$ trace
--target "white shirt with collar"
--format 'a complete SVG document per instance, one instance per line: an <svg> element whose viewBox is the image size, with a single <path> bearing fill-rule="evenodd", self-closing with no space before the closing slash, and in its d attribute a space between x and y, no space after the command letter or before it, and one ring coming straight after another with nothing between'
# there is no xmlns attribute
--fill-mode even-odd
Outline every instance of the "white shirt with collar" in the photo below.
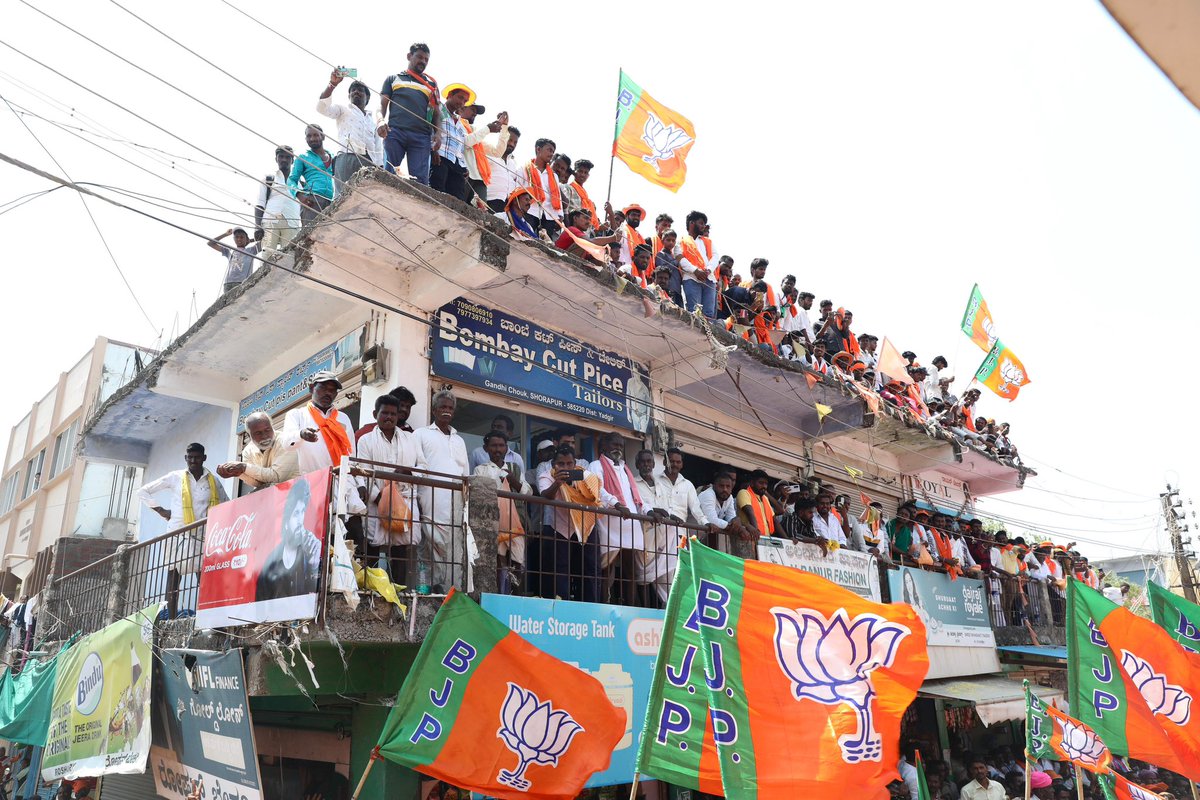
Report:
<svg viewBox="0 0 1200 800"><path fill-rule="evenodd" d="M489 459L486 463L478 465L472 470L472 475L489 477L496 480L498 490L513 491L508 481L509 471L497 465ZM519 494L532 494L532 488L522 471L520 475L520 481Z"/></svg>
<svg viewBox="0 0 1200 800"><path fill-rule="evenodd" d="M990 780L986 789L973 779L968 783L963 785L960 791L960 800L1007 800L1007 793L1002 784L996 780Z"/></svg>
<svg viewBox="0 0 1200 800"><path fill-rule="evenodd" d="M419 467L419 456L413 434L396 428L390 442L377 426L359 439L355 447L355 456L361 459L410 468ZM366 490L369 505L367 520L367 537L372 545L386 544L389 537L379 531L378 505L386 481L359 476L354 479L357 486ZM400 486L403 491L413 517L418 519L418 505L415 485L401 482ZM406 541L392 541L399 544L414 544L420 542L420 531L418 525L410 523Z"/></svg>
<svg viewBox="0 0 1200 800"><path fill-rule="evenodd" d="M284 220L288 223L287 227L298 227L300 219L300 204L295 199L293 192L287 184L288 176L277 169L270 179L270 189L269 194L266 179L260 187L257 206L264 208L263 215L264 222Z"/></svg>
<svg viewBox="0 0 1200 800"><path fill-rule="evenodd" d="M735 496L731 493L724 502L718 502L714 489L710 486L698 495L698 502L709 523L713 525L720 530L725 530L732 521L736 519L738 514L735 501Z"/></svg>
<svg viewBox="0 0 1200 800"><path fill-rule="evenodd" d="M609 491L609 487L604 486L604 462L607 461L612 467L617 483L615 497L625 507L638 514L648 514L652 507L647 499L638 492L642 502L640 506L634 500L633 494L632 469L627 473L627 462L616 463L606 456L602 455L585 468L599 478L605 491ZM644 548L643 526L641 521L606 515L599 519L599 531L601 535L601 544L614 548L640 550Z"/></svg>
<svg viewBox="0 0 1200 800"><path fill-rule="evenodd" d="M284 447L297 449L300 475L338 465L333 464L326 444L309 409L327 418L335 409L331 407L330 414L323 413L310 403L290 410L286 413L280 438ZM337 420L345 430L352 447L355 440L355 432L347 414L337 410ZM303 439L300 434L304 430L309 428L318 429L317 441L311 442Z"/></svg>
<svg viewBox="0 0 1200 800"><path fill-rule="evenodd" d="M960 535L957 536L951 535L951 545L953 557L958 559L960 568L966 569L977 565L968 547L965 539Z"/></svg>
<svg viewBox="0 0 1200 800"><path fill-rule="evenodd" d="M919 780L918 773L915 767L907 762L908 761L902 756L897 766L901 779L910 795L911 800L919 800Z"/></svg>
<svg viewBox="0 0 1200 800"><path fill-rule="evenodd" d="M213 474L206 468L198 481L187 469L170 472L140 488L137 492L137 499L149 508L164 507L171 512L167 530L173 530L184 526L182 487L185 478L190 485L190 490L194 520L198 521L207 517L211 495L209 476ZM219 479L214 477L219 503L229 499ZM163 492L169 492L169 501L165 505L155 500L155 495Z"/></svg>
<svg viewBox="0 0 1200 800"><path fill-rule="evenodd" d="M298 459L295 450L284 447L279 436L275 435L271 447L264 450L252 439L242 451L242 460L246 465L246 470L238 477L244 482L253 487L267 486L288 481L299 475Z"/></svg>
<svg viewBox="0 0 1200 800"><path fill-rule="evenodd" d="M495 200L506 201L510 193L524 183L520 178L520 168L514 155L510 154L506 157L489 157L491 169L491 180L487 186L487 201Z"/></svg>
<svg viewBox="0 0 1200 800"><path fill-rule="evenodd" d="M343 152L351 152L368 157L376 166L382 166L385 162L384 140L378 136L373 114L350 104L342 104L332 103L330 98L320 98L316 106L317 112L337 121L337 141Z"/></svg>
<svg viewBox="0 0 1200 800"><path fill-rule="evenodd" d="M814 512L812 521L814 532L819 536L831 541L835 541L844 547L847 543L841 521L836 513L831 509L828 515L828 519L822 518L819 513Z"/></svg>
<svg viewBox="0 0 1200 800"><path fill-rule="evenodd" d="M414 434L417 446L419 460L423 467L431 471L464 476L470 475L469 461L464 440L458 435L457 430L451 427L449 434L442 432L434 422L427 426L416 430Z"/></svg>
<svg viewBox="0 0 1200 800"><path fill-rule="evenodd" d="M480 446L471 451L469 459L469 469L473 475L478 466L492 462L490 456L487 452L484 447ZM505 464L516 464L521 472L525 473L525 466L524 461L521 455L510 447L507 451L504 460Z"/></svg>

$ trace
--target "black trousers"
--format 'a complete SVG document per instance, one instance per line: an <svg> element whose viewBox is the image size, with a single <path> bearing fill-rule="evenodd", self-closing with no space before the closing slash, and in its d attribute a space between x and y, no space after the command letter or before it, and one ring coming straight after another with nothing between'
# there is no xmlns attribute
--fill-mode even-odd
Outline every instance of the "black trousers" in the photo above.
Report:
<svg viewBox="0 0 1200 800"><path fill-rule="evenodd" d="M430 184L432 188L457 198L462 199L466 191L467 181L467 172L466 167L450 162L444 157L439 159L439 163L431 166L430 173Z"/></svg>

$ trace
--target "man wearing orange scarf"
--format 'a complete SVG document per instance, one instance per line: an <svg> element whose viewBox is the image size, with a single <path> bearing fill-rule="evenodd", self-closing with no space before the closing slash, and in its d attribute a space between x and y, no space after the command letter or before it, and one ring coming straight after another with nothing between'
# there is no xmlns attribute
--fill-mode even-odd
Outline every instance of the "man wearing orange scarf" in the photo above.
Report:
<svg viewBox="0 0 1200 800"><path fill-rule="evenodd" d="M465 142L468 174L468 186L464 197L464 201L486 210L487 187L492 181L493 166L489 158L502 159L510 137L507 112L501 112L493 122L476 126L476 118L485 112L485 106L473 103L460 109L460 119L467 134ZM500 134L496 140L489 139L489 134Z"/></svg>
<svg viewBox="0 0 1200 800"><path fill-rule="evenodd" d="M579 209L587 212L590 216L590 225L597 228L600 224L595 203L591 199L584 186L594 165L590 160L580 159L575 162L573 174L575 180L565 187L565 193L567 201L567 211Z"/></svg>
<svg viewBox="0 0 1200 800"><path fill-rule="evenodd" d="M406 158L409 175L421 184L429 185L431 154L440 148L440 94L436 80L424 72L430 57L429 46L423 43L413 43L408 53L408 70L388 77L380 91L380 113L383 121L377 131L385 140L384 145L387 157L387 169L393 173Z"/></svg>
<svg viewBox="0 0 1200 800"><path fill-rule="evenodd" d="M529 572L542 597L601 602L600 538L595 531L599 515L580 509L549 507L545 509L546 523L539 541L537 564L531 560ZM618 499L604 489L601 478L594 473L577 467L572 446L562 446L556 452L551 469L540 476L538 482L539 493L544 499L564 501L581 506L623 509Z"/></svg>
<svg viewBox="0 0 1200 800"><path fill-rule="evenodd" d="M319 371L309 378L310 402L304 406L293 409L286 414L281 437L284 447L297 449L300 474L339 465L341 458L352 454L355 437L351 421L334 407L334 401L342 386L336 375L328 371Z"/></svg>
<svg viewBox="0 0 1200 800"><path fill-rule="evenodd" d="M535 157L523 167L517 180L518 185L529 189L535 201L526 216L534 230L545 229L553 241L561 232L561 223L564 213L562 198L558 179L551 167L556 151L556 145L554 141L545 138L535 141Z"/></svg>

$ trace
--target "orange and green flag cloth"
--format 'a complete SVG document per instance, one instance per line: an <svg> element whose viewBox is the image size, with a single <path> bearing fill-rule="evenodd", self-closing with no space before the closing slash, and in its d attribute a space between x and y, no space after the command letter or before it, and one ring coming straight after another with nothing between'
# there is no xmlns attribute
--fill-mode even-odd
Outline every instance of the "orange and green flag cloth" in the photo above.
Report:
<svg viewBox="0 0 1200 800"><path fill-rule="evenodd" d="M1103 740L1113 752L1143 760L1196 780L1200 779L1200 708L1192 702L1200 693L1200 655L1187 651L1174 640L1170 632L1116 604L1076 579L1068 580L1068 690L1071 711Z"/></svg>
<svg viewBox="0 0 1200 800"><path fill-rule="evenodd" d="M685 629L700 636L699 652L674 664L664 661L661 668L681 679L683 671L703 670L701 679L708 694L709 715L725 796L747 800L769 800L827 796L830 786L853 787L857 798L887 798L886 785L898 776L900 725L903 714L913 700L929 668L925 626L909 604L876 604L813 574L793 568L736 558L692 542L679 561L690 560L694 595L675 609ZM649 717L656 720L655 697L652 692ZM654 739L654 728L643 734Z"/></svg>
<svg viewBox="0 0 1200 800"><path fill-rule="evenodd" d="M532 646L461 593L452 591L438 612L384 726L377 747L380 756L457 786L497 798L576 798L592 774L606 768L625 728L624 712L612 705L600 681Z"/></svg>
<svg viewBox="0 0 1200 800"><path fill-rule="evenodd" d="M1152 618L1155 623L1169 632L1172 638L1186 650L1195 653L1200 652L1200 605L1188 601L1151 581L1146 584L1145 590L1148 596Z"/></svg>
<svg viewBox="0 0 1200 800"><path fill-rule="evenodd" d="M981 364L974 378L1000 396L1010 401L1016 398L1022 386L1030 383L1025 367L1018 357L1008 348L998 339Z"/></svg>
<svg viewBox="0 0 1200 800"><path fill-rule="evenodd" d="M1132 782L1115 772L1111 772L1107 774L1099 776L1098 782L1106 800L1162 800L1162 795Z"/></svg>
<svg viewBox="0 0 1200 800"><path fill-rule="evenodd" d="M1111 769L1112 754L1101 738L1087 725L1044 703L1030 688L1029 681L1024 681L1026 704L1026 753L1030 760L1046 759L1069 762L1097 774L1107 773Z"/></svg>
<svg viewBox="0 0 1200 800"><path fill-rule="evenodd" d="M915 754L915 766L918 778L918 800L933 800L928 785L926 772L924 766L919 750Z"/></svg>
<svg viewBox="0 0 1200 800"><path fill-rule="evenodd" d="M979 286L975 283L961 322L961 330L979 347L987 353L991 350L997 338L994 332L994 324L987 304L981 293Z"/></svg>
<svg viewBox="0 0 1200 800"><path fill-rule="evenodd" d="M613 153L634 172L654 183L675 192L681 188L686 178L686 158L695 140L695 129L689 119L656 101L622 71L620 75Z"/></svg>

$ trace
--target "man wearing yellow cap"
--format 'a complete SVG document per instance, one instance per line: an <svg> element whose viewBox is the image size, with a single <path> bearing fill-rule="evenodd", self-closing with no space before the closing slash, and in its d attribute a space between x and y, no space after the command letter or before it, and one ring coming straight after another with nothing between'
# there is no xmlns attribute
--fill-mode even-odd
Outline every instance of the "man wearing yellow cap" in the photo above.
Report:
<svg viewBox="0 0 1200 800"><path fill-rule="evenodd" d="M430 187L460 199L465 196L467 175L466 142L467 133L459 115L463 107L474 103L475 93L464 84L453 84L446 89L440 116L440 145L431 155Z"/></svg>

